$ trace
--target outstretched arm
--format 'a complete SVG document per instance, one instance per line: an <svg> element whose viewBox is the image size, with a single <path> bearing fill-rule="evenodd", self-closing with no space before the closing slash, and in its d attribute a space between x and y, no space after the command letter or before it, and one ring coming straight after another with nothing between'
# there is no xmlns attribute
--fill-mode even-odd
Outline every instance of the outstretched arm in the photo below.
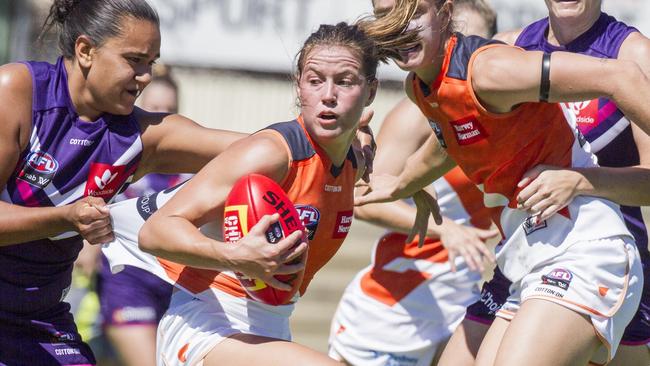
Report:
<svg viewBox="0 0 650 366"><path fill-rule="evenodd" d="M554 52L551 57L549 102L566 102L590 100L600 97L606 97L613 100L628 118L635 121L646 133L650 131L650 109L646 105L646 101L650 100L650 80L635 61L597 58L564 52ZM472 68L472 85L479 99L488 110L497 113L509 112L521 103L539 101L541 78L542 52L534 51L525 51L509 46L491 47L476 56Z"/></svg>

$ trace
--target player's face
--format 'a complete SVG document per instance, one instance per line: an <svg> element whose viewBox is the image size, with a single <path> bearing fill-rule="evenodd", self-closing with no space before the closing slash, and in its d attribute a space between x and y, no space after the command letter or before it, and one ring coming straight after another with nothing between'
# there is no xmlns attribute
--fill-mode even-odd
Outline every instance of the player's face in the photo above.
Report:
<svg viewBox="0 0 650 366"><path fill-rule="evenodd" d="M581 19L592 14L596 14L600 12L602 0L573 0L569 1L565 0L544 0L549 11L549 14L558 19Z"/></svg>
<svg viewBox="0 0 650 366"><path fill-rule="evenodd" d="M126 17L121 20L122 34L108 39L101 45L92 51L92 62L87 75L87 87L92 98L93 108L99 112L105 112L118 115L126 115L132 112L136 98L151 81L152 65L159 56L160 50L160 33L157 25L149 21Z"/></svg>
<svg viewBox="0 0 650 366"><path fill-rule="evenodd" d="M305 58L302 74L299 79L297 90L301 105L301 111L306 126L310 134L321 142L330 141L346 141L355 131L360 117L365 106L370 104L377 86L375 81L369 82L364 75L359 55L349 48L342 46L327 46L321 45L313 48Z"/></svg>
<svg viewBox="0 0 650 366"><path fill-rule="evenodd" d="M409 25L409 29L419 29L419 33L420 41L416 46L400 50L400 59L395 60L396 64L401 68L408 71L426 70L435 60L441 48L441 43L444 42L442 35L443 27L446 21L444 12L439 12L433 0L418 0L418 7L414 16ZM379 18L389 12L395 5L395 0L375 0L373 4L375 16Z"/></svg>
<svg viewBox="0 0 650 366"><path fill-rule="evenodd" d="M178 109L177 100L177 94L175 90L166 84L154 82L148 86L146 90L142 94L140 101L140 107L145 110L152 112L172 113L176 113Z"/></svg>

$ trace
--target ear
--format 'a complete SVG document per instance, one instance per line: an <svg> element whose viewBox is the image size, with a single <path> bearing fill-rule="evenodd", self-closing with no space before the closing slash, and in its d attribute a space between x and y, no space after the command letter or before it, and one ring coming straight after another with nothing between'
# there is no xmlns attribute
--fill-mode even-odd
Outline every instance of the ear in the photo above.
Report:
<svg viewBox="0 0 650 366"><path fill-rule="evenodd" d="M96 49L94 44L87 35L80 35L77 39L75 43L75 56L80 65L85 68L89 68L91 66L93 57Z"/></svg>
<svg viewBox="0 0 650 366"><path fill-rule="evenodd" d="M378 79L375 78L375 79L370 82L369 83L369 95L367 100L366 101L365 105L366 107L370 105L374 100L378 89L379 83Z"/></svg>

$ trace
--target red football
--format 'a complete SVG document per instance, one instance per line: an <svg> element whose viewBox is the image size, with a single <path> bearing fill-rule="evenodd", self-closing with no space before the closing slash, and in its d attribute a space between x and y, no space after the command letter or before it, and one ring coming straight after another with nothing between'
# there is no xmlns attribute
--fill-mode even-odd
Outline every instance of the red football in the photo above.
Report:
<svg viewBox="0 0 650 366"><path fill-rule="evenodd" d="M295 231L305 231L304 227L294 206L280 186L273 180L265 176L257 174L250 174L239 179L232 188L226 200L223 225L224 241L235 243L239 240L265 215L280 214L280 220L269 228L266 233L267 241L274 244ZM290 303L300 286L304 275L304 270L298 273L287 275L276 275L275 278L292 286L291 291L284 291L269 286L261 280L249 278L237 272L238 278L250 297L258 301L271 305L280 305ZM299 258L294 262L300 262L303 258Z"/></svg>

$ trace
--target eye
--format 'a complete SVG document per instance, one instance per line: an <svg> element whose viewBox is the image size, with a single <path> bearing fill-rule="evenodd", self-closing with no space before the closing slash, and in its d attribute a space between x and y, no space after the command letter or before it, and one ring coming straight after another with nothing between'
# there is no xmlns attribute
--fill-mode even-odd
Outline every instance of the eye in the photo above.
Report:
<svg viewBox="0 0 650 366"><path fill-rule="evenodd" d="M310 78L309 77L308 81L310 85L315 86L320 85L322 82L322 80L318 78L314 77Z"/></svg>
<svg viewBox="0 0 650 366"><path fill-rule="evenodd" d="M353 80L348 78L344 78L344 79L339 80L338 85L344 86L347 87L354 85L354 81Z"/></svg>

